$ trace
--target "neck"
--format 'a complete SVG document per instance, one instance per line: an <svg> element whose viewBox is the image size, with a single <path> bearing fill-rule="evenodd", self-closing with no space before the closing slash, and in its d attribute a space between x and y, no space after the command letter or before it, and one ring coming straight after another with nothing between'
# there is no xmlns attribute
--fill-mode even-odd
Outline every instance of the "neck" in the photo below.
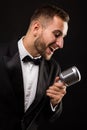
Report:
<svg viewBox="0 0 87 130"><path fill-rule="evenodd" d="M29 52L31 56L35 58L36 57L40 56L40 55L36 50L33 44L34 42L30 39L29 38L29 37L24 36L22 40L23 40L23 44L26 50Z"/></svg>

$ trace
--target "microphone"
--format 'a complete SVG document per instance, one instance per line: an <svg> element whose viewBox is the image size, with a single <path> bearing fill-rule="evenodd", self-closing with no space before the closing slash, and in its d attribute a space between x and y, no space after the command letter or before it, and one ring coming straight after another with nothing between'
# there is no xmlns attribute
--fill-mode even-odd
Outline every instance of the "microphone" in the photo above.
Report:
<svg viewBox="0 0 87 130"><path fill-rule="evenodd" d="M64 82L66 86L70 86L80 81L81 80L81 76L80 72L76 66L73 66L64 71L60 73L59 78L60 76L60 81L63 81Z"/></svg>

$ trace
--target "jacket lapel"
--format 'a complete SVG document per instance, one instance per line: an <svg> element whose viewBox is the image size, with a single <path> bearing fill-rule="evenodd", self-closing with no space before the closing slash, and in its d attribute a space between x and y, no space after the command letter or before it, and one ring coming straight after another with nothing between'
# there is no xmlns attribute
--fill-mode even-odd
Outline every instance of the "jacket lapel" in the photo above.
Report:
<svg viewBox="0 0 87 130"><path fill-rule="evenodd" d="M49 72L48 74L48 68L45 64L45 61L43 60L41 65L40 68L38 82L37 87L36 98L36 102L41 100L42 97L44 97L42 96L46 94L46 90L48 86L48 79L49 75L48 77Z"/></svg>

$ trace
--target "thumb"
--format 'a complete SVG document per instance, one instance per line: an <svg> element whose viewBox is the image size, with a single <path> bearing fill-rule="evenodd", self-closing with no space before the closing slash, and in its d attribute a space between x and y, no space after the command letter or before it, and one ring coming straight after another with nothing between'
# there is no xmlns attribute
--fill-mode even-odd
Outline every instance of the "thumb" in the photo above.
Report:
<svg viewBox="0 0 87 130"><path fill-rule="evenodd" d="M58 82L59 78L58 76L57 76L54 81L54 82Z"/></svg>

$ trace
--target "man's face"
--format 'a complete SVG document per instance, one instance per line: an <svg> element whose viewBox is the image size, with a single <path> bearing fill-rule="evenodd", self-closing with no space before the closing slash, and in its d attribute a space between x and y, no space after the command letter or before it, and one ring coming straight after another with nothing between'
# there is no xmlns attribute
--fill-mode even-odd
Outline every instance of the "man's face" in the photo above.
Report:
<svg viewBox="0 0 87 130"><path fill-rule="evenodd" d="M38 53L42 56L47 60L51 60L50 59L52 56L55 50L60 49L58 48L63 48L63 39L67 33L68 27L67 23L63 21L63 20L58 17L54 17L54 19L49 22L49 25L48 22L45 28L44 27L37 39L35 40L34 45Z"/></svg>

